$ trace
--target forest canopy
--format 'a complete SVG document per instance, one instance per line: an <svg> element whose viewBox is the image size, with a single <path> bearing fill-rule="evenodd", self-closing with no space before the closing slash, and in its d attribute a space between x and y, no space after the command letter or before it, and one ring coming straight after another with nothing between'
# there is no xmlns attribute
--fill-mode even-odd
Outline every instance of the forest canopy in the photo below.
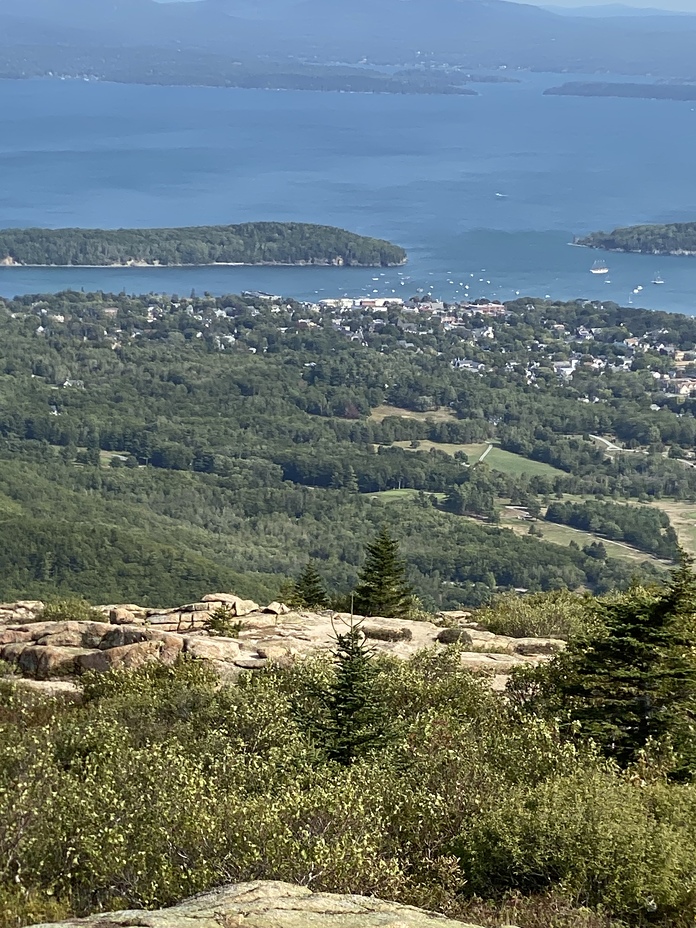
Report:
<svg viewBox="0 0 696 928"><path fill-rule="evenodd" d="M406 251L386 241L358 235L334 227L300 223L257 222L236 225L149 229L98 230L94 229L16 229L0 230L0 265L76 266L153 265L165 266L231 264L261 265L265 264L363 266L397 266L406 262Z"/></svg>

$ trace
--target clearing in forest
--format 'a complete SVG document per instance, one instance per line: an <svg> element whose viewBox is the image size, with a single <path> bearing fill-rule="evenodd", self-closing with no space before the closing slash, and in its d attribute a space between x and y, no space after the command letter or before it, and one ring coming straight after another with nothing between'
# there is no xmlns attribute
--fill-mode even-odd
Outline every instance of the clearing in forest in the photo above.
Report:
<svg viewBox="0 0 696 928"><path fill-rule="evenodd" d="M368 419L372 421L380 422L389 417L397 417L414 419L420 421L425 421L430 420L436 422L448 421L456 418L456 412L452 409L448 407L442 407L426 412L419 412L399 407L387 405L382 405L374 408Z"/></svg>

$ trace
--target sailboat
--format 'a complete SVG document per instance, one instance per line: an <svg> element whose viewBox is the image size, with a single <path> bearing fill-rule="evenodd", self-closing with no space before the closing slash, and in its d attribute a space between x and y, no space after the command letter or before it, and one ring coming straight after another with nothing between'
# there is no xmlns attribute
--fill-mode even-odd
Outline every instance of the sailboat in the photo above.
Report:
<svg viewBox="0 0 696 928"><path fill-rule="evenodd" d="M590 270L591 273L597 275L604 275L609 273L609 269L606 263L598 259L594 264Z"/></svg>
<svg viewBox="0 0 696 928"><path fill-rule="evenodd" d="M661 285L665 283L664 279L662 278L660 274L657 274L653 280L652 279L652 284L657 285Z"/></svg>

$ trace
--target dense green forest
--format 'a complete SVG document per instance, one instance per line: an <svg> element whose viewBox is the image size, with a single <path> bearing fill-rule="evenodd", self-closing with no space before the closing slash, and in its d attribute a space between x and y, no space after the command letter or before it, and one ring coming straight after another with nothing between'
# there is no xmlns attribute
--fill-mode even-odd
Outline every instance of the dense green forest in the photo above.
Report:
<svg viewBox="0 0 696 928"><path fill-rule="evenodd" d="M5 536L14 540L0 551L0 598L80 593L94 600L171 605L222 587L260 600L277 598L281 585L313 559L327 587L338 596L353 588L366 544L384 524L401 544L410 583L428 609L480 604L501 590L589 589L598 592L628 585L635 574L658 576L660 564L622 558L618 547L607 555L592 533L558 544L528 533L548 506L567 497L629 502L657 512L662 502L696 501L696 470L681 459L696 444L695 400L665 393L647 366L673 363L655 350L634 355L633 367L595 371L590 365L599 355L625 362L627 349L616 342L630 332L649 338L656 329L686 351L696 346L696 322L689 317L622 309L616 305L518 300L481 343L472 334L484 321L472 310L447 327L431 311L399 308L335 310L251 296L137 297L69 292L0 302L0 512ZM575 328L592 325L596 340L578 342L586 360L567 383L554 372L554 359L576 349ZM608 455L589 435L604 435L647 453ZM474 374L455 368L462 353L485 361L487 370ZM529 514L518 525L500 524L508 506ZM475 463L489 443L501 452ZM628 544L658 553L637 535Z"/></svg>
<svg viewBox="0 0 696 928"><path fill-rule="evenodd" d="M684 222L659 225L641 225L615 229L612 233L598 232L576 239L577 244L603 249L661 255L696 254L696 222Z"/></svg>
<svg viewBox="0 0 696 928"><path fill-rule="evenodd" d="M100 266L135 264L158 265L267 264L301 264L367 266L394 266L405 262L406 254L402 249L385 241L357 235L333 227L296 223L259 222L235 225L165 229L130 229L108 230L72 229L18 229L0 230L0 262L23 265Z"/></svg>

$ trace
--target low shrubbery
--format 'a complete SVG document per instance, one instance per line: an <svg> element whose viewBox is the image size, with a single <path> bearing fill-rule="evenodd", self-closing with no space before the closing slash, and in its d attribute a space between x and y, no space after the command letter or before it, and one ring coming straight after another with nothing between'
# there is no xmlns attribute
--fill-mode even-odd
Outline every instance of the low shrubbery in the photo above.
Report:
<svg viewBox="0 0 696 928"><path fill-rule="evenodd" d="M495 596L490 605L476 611L473 618L495 633L515 637L550 637L568 639L583 635L597 623L595 601L592 597L573 593L566 590L556 590L548 593L537 593L521 596L515 593L508 593Z"/></svg>
<svg viewBox="0 0 696 928"><path fill-rule="evenodd" d="M644 759L624 773L586 744L564 741L553 721L530 715L522 725L517 710L489 691L485 682L460 668L458 649L420 654L408 662L374 657L372 669L364 667L356 638L358 662L337 671L330 659L318 658L286 670L272 670L243 679L238 686L222 688L204 664L184 661L173 668L150 665L136 672L86 676L82 706L43 700L3 684L0 700L0 926L10 928L55 917L116 908L165 905L225 881L281 878L324 891L368 893L431 908L491 927L512 921L529 928L600 928L621 924L690 927L696 914L696 785L669 783L660 765ZM361 695L356 717L335 701L352 688Z"/></svg>
<svg viewBox="0 0 696 928"><path fill-rule="evenodd" d="M101 622L105 621L104 615L87 601L80 598L67 598L48 602L37 615L36 622L56 621Z"/></svg>

